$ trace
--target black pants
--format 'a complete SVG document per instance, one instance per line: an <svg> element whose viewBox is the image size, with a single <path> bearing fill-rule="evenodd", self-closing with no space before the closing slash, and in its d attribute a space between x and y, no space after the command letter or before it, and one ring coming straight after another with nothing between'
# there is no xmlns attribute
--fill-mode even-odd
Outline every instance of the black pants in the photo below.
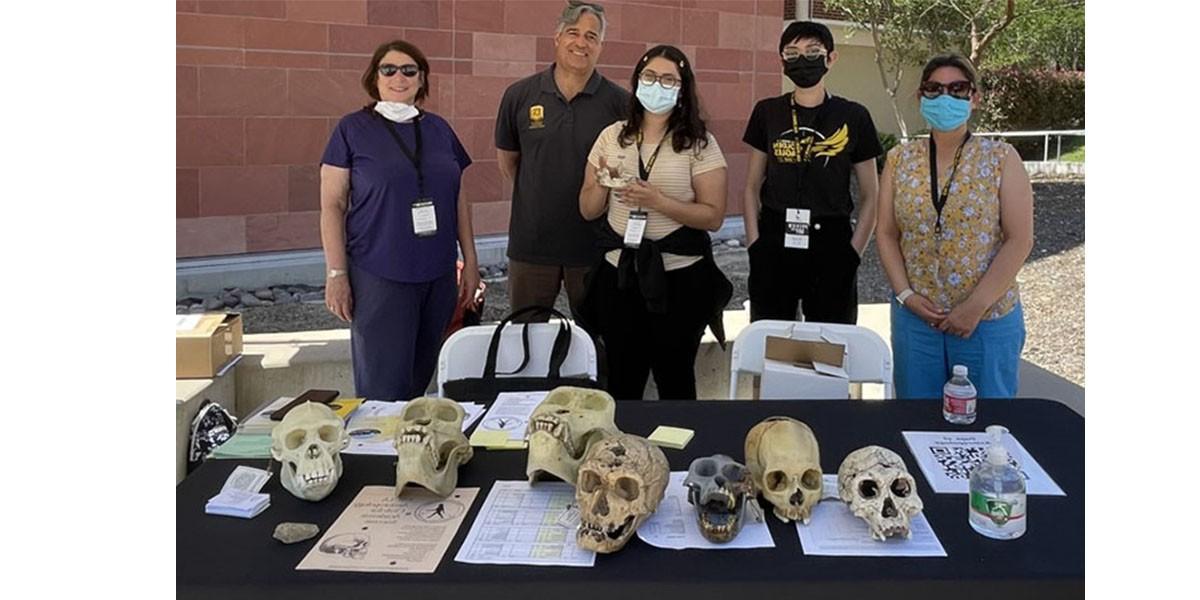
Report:
<svg viewBox="0 0 1200 600"><path fill-rule="evenodd" d="M750 271L748 285L751 307L751 321L766 319L795 320L799 303L805 321L855 324L857 320L857 272L861 258L850 242L853 231L848 218L814 218L810 231L809 249L783 248L782 222L764 212L760 225L761 236L748 249Z"/></svg>
<svg viewBox="0 0 1200 600"><path fill-rule="evenodd" d="M711 296L711 291L705 290L702 263L666 273L668 311L664 314L649 313L636 281L625 291L617 288L617 269L605 261L597 273L588 294L597 294L597 332L604 341L608 366L607 391L617 399L642 399L649 374L653 372L660 399L696 399L695 359L708 317L704 312L705 303L692 300Z"/></svg>

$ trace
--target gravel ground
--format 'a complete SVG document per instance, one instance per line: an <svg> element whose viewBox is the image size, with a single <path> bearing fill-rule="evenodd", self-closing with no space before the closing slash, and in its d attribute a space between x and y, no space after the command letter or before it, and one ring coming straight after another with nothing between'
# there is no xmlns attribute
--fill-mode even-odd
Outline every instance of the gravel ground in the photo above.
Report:
<svg viewBox="0 0 1200 600"><path fill-rule="evenodd" d="M1019 277L1026 318L1027 338L1023 358L1079 385L1084 385L1084 182L1042 182L1035 184L1035 246ZM245 333L255 333L343 328L345 324L329 314L321 303L243 308ZM859 273L859 303L888 303L891 294L873 243L863 260ZM720 244L715 249L716 261L735 286L729 308L739 309L746 298L747 255L744 248ZM499 320L508 312L507 279L485 279L487 286L484 320ZM560 294L556 307L563 312L568 311L565 294Z"/></svg>

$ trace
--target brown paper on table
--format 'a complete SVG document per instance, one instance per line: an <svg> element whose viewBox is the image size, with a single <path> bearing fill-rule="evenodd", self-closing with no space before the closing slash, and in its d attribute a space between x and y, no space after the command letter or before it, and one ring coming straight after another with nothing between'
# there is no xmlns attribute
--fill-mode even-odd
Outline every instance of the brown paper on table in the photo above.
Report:
<svg viewBox="0 0 1200 600"><path fill-rule="evenodd" d="M299 564L296 570L317 570L408 573L434 573L480 489L478 487L458 488L447 497L442 498L422 488L406 487L402 496L396 497L394 486L365 486Z"/></svg>

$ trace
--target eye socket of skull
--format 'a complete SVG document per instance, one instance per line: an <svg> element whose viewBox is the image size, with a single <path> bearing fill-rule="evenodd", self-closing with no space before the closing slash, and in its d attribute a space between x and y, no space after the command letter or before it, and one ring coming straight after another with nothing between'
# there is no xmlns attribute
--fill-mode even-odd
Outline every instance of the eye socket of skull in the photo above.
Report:
<svg viewBox="0 0 1200 600"><path fill-rule="evenodd" d="M722 475L728 482L739 482L743 480L745 476L744 468L740 465L736 464L726 464L722 470Z"/></svg>
<svg viewBox="0 0 1200 600"><path fill-rule="evenodd" d="M695 469L698 476L705 477L712 477L716 472L716 468L715 461L709 460L703 460L698 462Z"/></svg>
<svg viewBox="0 0 1200 600"><path fill-rule="evenodd" d="M899 477L893 481L890 487L893 494L900 498L904 498L911 494L912 490L911 482L906 477Z"/></svg>
<svg viewBox="0 0 1200 600"><path fill-rule="evenodd" d="M543 402L549 405L564 406L568 406L572 400L565 395L551 395L546 398Z"/></svg>
<svg viewBox="0 0 1200 600"><path fill-rule="evenodd" d="M298 448L303 444L304 444L307 438L307 432L301 428L288 433L285 439L285 445L287 449L294 450Z"/></svg>
<svg viewBox="0 0 1200 600"><path fill-rule="evenodd" d="M339 437L338 427L334 425L323 425L318 430L318 435L323 442L329 443L333 443L337 441Z"/></svg>
<svg viewBox="0 0 1200 600"><path fill-rule="evenodd" d="M809 469L802 474L801 479L801 484L803 488L812 491L820 490L823 485L822 474L817 470L813 469Z"/></svg>
<svg viewBox="0 0 1200 600"><path fill-rule="evenodd" d="M425 403L412 403L407 406L402 415L402 419L406 421L416 421L427 420L428 418Z"/></svg>
<svg viewBox="0 0 1200 600"><path fill-rule="evenodd" d="M588 494L593 493L600 488L602 484L599 475L592 471L584 471L579 474L578 483L579 489L583 492Z"/></svg>
<svg viewBox="0 0 1200 600"><path fill-rule="evenodd" d="M452 406L444 405L437 408L437 413L436 415L437 419L441 421L454 422L458 420L458 411Z"/></svg>
<svg viewBox="0 0 1200 600"><path fill-rule="evenodd" d="M621 477L617 480L614 492L617 497L627 501L634 501L640 496L640 485L638 481L629 477Z"/></svg>
<svg viewBox="0 0 1200 600"><path fill-rule="evenodd" d="M786 491L789 483L789 478L786 472L779 470L774 470L766 473L764 477L764 482L768 490L775 492L782 492Z"/></svg>
<svg viewBox="0 0 1200 600"><path fill-rule="evenodd" d="M860 496L865 499L874 499L879 493L879 485L874 479L865 479L859 483L858 490Z"/></svg>

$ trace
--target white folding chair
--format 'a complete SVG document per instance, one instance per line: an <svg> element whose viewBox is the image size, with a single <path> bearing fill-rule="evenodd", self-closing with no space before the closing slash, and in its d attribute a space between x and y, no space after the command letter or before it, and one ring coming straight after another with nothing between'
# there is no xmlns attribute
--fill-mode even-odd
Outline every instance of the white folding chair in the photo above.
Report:
<svg viewBox="0 0 1200 600"><path fill-rule="evenodd" d="M556 318L547 323L528 323L530 351L529 361L521 371L512 372L520 366L524 352L520 323L509 326L502 332L497 358L497 377L544 376L548 374L549 357L560 326ZM451 335L444 343L439 353L437 379L439 396L444 396L444 384L448 381L482 376L490 342L497 324L464 327ZM595 380L598 375L596 351L594 344L586 332L572 323L570 348L560 371L561 377L585 376Z"/></svg>
<svg viewBox="0 0 1200 600"><path fill-rule="evenodd" d="M819 340L823 334L845 341L847 348L847 362L845 367L851 383L882 383L884 387L884 397L888 399L894 398L892 357L889 348L880 336L870 329L856 325L772 320L761 320L752 323L742 330L734 342L731 353L729 399L736 399L739 374L746 373L761 376L763 371L766 337L771 336L796 339Z"/></svg>

